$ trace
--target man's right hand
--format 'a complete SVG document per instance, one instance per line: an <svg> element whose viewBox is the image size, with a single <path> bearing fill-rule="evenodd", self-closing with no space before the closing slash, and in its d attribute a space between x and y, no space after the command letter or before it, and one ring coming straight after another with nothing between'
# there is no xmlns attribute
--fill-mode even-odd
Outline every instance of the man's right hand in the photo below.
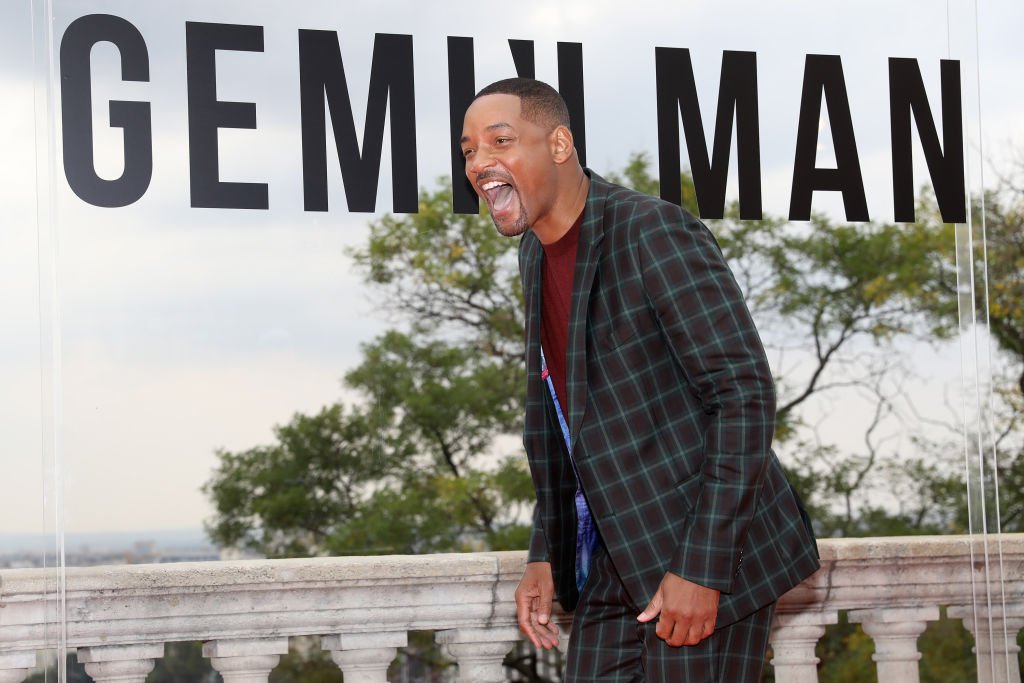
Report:
<svg viewBox="0 0 1024 683"><path fill-rule="evenodd" d="M558 626L551 620L551 613L554 588L550 562L533 562L527 564L523 577L515 593L519 628L537 648L550 649L558 645Z"/></svg>

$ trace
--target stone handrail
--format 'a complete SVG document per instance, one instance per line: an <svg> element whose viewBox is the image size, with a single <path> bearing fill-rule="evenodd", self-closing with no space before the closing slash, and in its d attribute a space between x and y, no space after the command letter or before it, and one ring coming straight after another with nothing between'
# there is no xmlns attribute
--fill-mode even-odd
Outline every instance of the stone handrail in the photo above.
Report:
<svg viewBox="0 0 1024 683"><path fill-rule="evenodd" d="M459 681L506 681L502 659L519 638L512 596L525 564L524 551L412 556L379 556L66 568L64 595L57 591L57 574L52 570L0 570L0 683L22 681L35 663L36 651L54 647L61 628L60 612L66 613L66 640L95 681L144 681L167 642L204 640L204 653L227 681L265 681L294 636L321 636L321 644L344 671L347 683L385 682L387 667L412 630L431 630L459 664ZM979 681L1020 683L1015 635L1024 625L1024 533L970 538L961 536L821 540L822 569L784 597L779 603L772 638L776 679L780 683L817 682L816 642L844 609L875 641L879 683L918 681L917 637L944 606L975 635L979 653ZM572 618L560 614L562 625L568 630Z"/></svg>

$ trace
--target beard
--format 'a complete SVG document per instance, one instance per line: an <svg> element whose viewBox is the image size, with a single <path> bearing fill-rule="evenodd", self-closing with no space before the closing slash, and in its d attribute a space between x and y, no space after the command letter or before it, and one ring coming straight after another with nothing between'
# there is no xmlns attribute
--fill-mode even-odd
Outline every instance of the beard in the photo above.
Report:
<svg viewBox="0 0 1024 683"><path fill-rule="evenodd" d="M501 224L493 215L491 217L497 231L501 235L505 237L517 237L523 234L529 229L530 224L524 208L521 207L516 219L510 223Z"/></svg>
<svg viewBox="0 0 1024 683"><path fill-rule="evenodd" d="M506 174L492 171L481 175L476 181L477 185L493 179L504 182L506 186L495 192L482 192L478 190L479 195L485 202L492 221L498 233L505 237L517 237L526 232L530 227L529 217L518 190L512 183L511 177Z"/></svg>

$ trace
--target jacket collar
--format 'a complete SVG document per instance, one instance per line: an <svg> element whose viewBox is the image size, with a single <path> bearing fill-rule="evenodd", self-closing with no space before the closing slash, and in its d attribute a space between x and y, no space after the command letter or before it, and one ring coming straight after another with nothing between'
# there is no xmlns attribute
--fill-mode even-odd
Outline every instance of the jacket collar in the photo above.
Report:
<svg viewBox="0 0 1024 683"><path fill-rule="evenodd" d="M586 348L586 323L590 297L601 253L600 246L604 236L603 216L609 186L600 176L588 169L584 169L590 180L577 249L567 345L567 374L566 383L569 406L567 415L572 443L576 443L585 413L587 377ZM529 341L527 365L530 370L537 368L537 373L530 372L530 376L539 376L541 281L543 250L535 235L529 232L523 237L526 241L523 268L525 292L527 335Z"/></svg>
<svg viewBox="0 0 1024 683"><path fill-rule="evenodd" d="M584 169L591 181L584 213L577 250L573 291L570 313L567 366L567 393L569 400L569 424L572 443L576 444L586 409L587 366L586 357L586 324L590 297L601 252L600 246L604 236L603 214L608 187L602 178L588 169Z"/></svg>

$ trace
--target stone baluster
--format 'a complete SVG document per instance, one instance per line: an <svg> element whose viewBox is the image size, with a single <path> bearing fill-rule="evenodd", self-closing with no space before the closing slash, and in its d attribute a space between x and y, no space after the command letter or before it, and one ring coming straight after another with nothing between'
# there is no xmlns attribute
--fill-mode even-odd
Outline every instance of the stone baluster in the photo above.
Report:
<svg viewBox="0 0 1024 683"><path fill-rule="evenodd" d="M438 643L444 645L449 653L455 658L458 664L458 683L505 683L507 677L503 663L505 657L521 636L516 626L492 628L460 628L436 632L435 638Z"/></svg>
<svg viewBox="0 0 1024 683"><path fill-rule="evenodd" d="M228 639L205 642L202 651L204 656L209 658L213 668L221 674L225 683L267 683L270 672L277 666L281 655L288 653L288 638L283 637L263 639Z"/></svg>
<svg viewBox="0 0 1024 683"><path fill-rule="evenodd" d="M558 651L561 655L561 662L563 668L569 656L569 640L572 636L572 614L567 615L555 618L555 622L558 626ZM539 650L538 655L553 665L541 670L541 676L547 675L551 680L557 680L560 672L552 671L555 662L553 657L547 657Z"/></svg>
<svg viewBox="0 0 1024 683"><path fill-rule="evenodd" d="M772 663L777 683L818 683L817 666L820 660L815 654L815 648L818 641L824 634L826 625L838 623L838 611L833 611L821 612L781 613L776 614L770 639L773 651Z"/></svg>
<svg viewBox="0 0 1024 683"><path fill-rule="evenodd" d="M538 675L546 680L559 680L560 675L568 656L568 648L571 635L572 617L559 616L554 619L559 629L558 642L557 648L550 650L537 649L523 637L510 648L511 658L536 656L536 671ZM508 669L515 669L514 665Z"/></svg>
<svg viewBox="0 0 1024 683"><path fill-rule="evenodd" d="M16 652L10 653L0 654L0 683L20 683L27 677L29 670L36 666L37 660L35 652Z"/></svg>
<svg viewBox="0 0 1024 683"><path fill-rule="evenodd" d="M79 647L77 651L77 660L85 666L85 670L96 683L114 682L123 683L143 683L155 666L155 660L164 656L164 643L152 644L107 645L101 646Z"/></svg>
<svg viewBox="0 0 1024 683"><path fill-rule="evenodd" d="M927 627L927 622L939 620L939 610L937 605L913 608L883 608L852 610L847 614L850 623L860 623L863 629L874 641L875 649L872 659L876 662L878 683L916 683L920 678L918 661L922 658L917 646L918 639Z"/></svg>
<svg viewBox="0 0 1024 683"><path fill-rule="evenodd" d="M407 646L408 640L406 631L393 631L395 632L347 634L326 636L321 639L321 645L324 650L329 651L334 662L341 668L346 683L387 683L387 669L395 658L398 648Z"/></svg>
<svg viewBox="0 0 1024 683"><path fill-rule="evenodd" d="M976 609L969 605L950 607L947 614L952 618L959 618L975 638L975 646L973 650L977 656L978 676L979 683L1021 683L1021 673L1019 665L1019 656L1020 648L1017 644L1017 635L1024 626L1024 604L1012 603L1004 606L996 605L991 607L979 605Z"/></svg>
<svg viewBox="0 0 1024 683"><path fill-rule="evenodd" d="M568 650L572 632L572 620L570 615L569 618L565 618L556 620L560 630L559 637L559 642L557 647L560 652L563 666L568 660ZM552 677L553 679L557 678L557 675Z"/></svg>
<svg viewBox="0 0 1024 683"><path fill-rule="evenodd" d="M559 641L558 646L563 658L567 657L568 651L568 647L571 636L572 628L572 621L571 616L558 618L555 621L559 628Z"/></svg>

